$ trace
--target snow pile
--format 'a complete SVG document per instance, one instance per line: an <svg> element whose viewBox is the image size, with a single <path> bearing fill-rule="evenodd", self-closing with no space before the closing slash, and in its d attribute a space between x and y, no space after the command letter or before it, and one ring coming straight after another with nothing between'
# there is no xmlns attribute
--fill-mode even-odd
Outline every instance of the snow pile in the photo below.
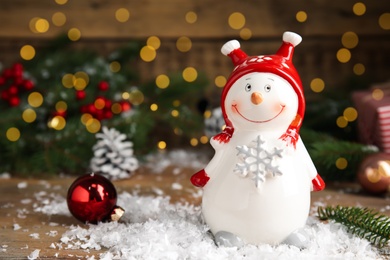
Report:
<svg viewBox="0 0 390 260"><path fill-rule="evenodd" d="M120 222L102 223L97 225L81 226L71 226L62 236L61 241L53 246L59 249L77 249L89 251L93 249L106 251L100 255L100 259L247 259L379 259L377 249L371 246L368 241L351 235L341 225L333 223L326 224L319 222L315 217L310 217L305 228L310 237L310 244L306 249L300 249L293 246L281 245L277 246L263 245L259 246L247 245L241 248L216 247L208 228L202 220L200 208L187 204L170 204L167 197L145 197L122 192L118 197L118 203L127 211ZM64 212L66 209L58 210L59 205L66 206L58 203L58 197L54 197L53 204L57 212ZM49 212L50 203L49 202L41 212Z"/></svg>

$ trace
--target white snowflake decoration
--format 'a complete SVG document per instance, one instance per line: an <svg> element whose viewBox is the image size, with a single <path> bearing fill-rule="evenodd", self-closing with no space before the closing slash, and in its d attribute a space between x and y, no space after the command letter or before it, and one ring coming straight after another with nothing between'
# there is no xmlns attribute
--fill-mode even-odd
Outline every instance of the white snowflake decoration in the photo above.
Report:
<svg viewBox="0 0 390 260"><path fill-rule="evenodd" d="M111 180L128 178L138 167L138 160L134 157L133 150L133 143L129 141L126 141L126 135L121 133L113 128L109 129L105 125L102 129L102 133L97 133L96 138L100 140L93 146L94 156L90 162L90 166L91 170L104 176Z"/></svg>
<svg viewBox="0 0 390 260"><path fill-rule="evenodd" d="M234 173L238 174L243 177L250 177L254 181L256 188L260 187L261 183L265 182L267 176L273 176L273 177L282 175L282 172L279 170L278 159L283 157L282 156L283 149L278 148L274 147L273 151L269 151L267 150L265 142L260 135L256 139L251 142L249 146L245 145L241 145L236 147L238 154L237 154L239 162L235 166Z"/></svg>

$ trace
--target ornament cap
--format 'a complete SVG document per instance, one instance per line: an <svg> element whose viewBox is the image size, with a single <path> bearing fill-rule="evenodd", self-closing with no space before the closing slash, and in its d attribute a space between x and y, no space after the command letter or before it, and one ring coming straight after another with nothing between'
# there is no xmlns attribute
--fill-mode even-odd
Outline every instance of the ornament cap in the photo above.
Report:
<svg viewBox="0 0 390 260"><path fill-rule="evenodd" d="M123 215L124 215L125 211L122 207L115 205L115 206L111 213L110 218L108 221L119 221Z"/></svg>

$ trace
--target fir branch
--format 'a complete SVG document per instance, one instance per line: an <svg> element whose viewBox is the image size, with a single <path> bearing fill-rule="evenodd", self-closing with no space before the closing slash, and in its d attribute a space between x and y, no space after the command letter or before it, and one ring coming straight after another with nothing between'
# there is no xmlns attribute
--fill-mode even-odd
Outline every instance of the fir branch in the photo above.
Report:
<svg viewBox="0 0 390 260"><path fill-rule="evenodd" d="M347 227L348 231L362 238L367 239L371 243L379 247L382 247L386 245L390 239L390 219L388 216L379 214L378 212L374 212L374 210L366 208L352 207L343 207L338 205L337 207L328 206L324 208L322 207L318 207L318 216L320 220L326 220L330 219L342 224Z"/></svg>

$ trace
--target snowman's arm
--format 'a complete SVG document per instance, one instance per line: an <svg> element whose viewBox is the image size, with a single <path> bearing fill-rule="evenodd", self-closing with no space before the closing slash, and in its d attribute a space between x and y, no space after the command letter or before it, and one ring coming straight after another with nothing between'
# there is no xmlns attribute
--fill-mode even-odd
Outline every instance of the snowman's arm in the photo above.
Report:
<svg viewBox="0 0 390 260"><path fill-rule="evenodd" d="M306 148L303 143L301 138L299 137L297 144L297 151L299 151L299 155L301 159L305 165L308 171L309 177L310 178L312 182L312 186L311 190L314 191L320 191L324 189L325 188L325 184L323 180L320 175L319 175L313 162Z"/></svg>

